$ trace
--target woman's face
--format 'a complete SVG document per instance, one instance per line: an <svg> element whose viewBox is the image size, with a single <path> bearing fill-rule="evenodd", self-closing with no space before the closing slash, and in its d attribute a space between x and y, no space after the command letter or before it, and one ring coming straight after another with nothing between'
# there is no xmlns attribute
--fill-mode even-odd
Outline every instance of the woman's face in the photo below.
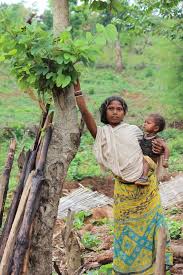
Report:
<svg viewBox="0 0 183 275"><path fill-rule="evenodd" d="M111 101L107 107L106 116L108 123L113 127L117 126L117 125L122 122L125 115L123 108L120 102L116 100L112 101Z"/></svg>

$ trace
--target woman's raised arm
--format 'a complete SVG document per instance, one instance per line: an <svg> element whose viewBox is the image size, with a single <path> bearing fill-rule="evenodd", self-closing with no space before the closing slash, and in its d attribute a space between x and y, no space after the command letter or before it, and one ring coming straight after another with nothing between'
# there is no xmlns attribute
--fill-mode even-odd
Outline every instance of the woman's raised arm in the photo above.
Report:
<svg viewBox="0 0 183 275"><path fill-rule="evenodd" d="M74 83L74 92L76 100L77 105L80 111L88 129L93 137L94 139L96 136L97 132L97 128L96 123L94 119L92 114L90 113L88 109L83 95L80 88L80 84L79 79L75 85Z"/></svg>

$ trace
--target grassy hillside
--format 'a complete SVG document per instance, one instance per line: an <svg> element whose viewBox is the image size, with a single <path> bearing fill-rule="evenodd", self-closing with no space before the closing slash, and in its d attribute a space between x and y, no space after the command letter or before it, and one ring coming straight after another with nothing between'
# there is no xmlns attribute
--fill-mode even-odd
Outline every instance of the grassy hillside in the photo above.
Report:
<svg viewBox="0 0 183 275"><path fill-rule="evenodd" d="M182 127L183 116L182 107L183 94L181 90L183 81L181 63L181 51L175 44L163 38L157 37L149 37L148 39L144 37L129 43L123 49L123 60L125 67L123 74L116 74L113 69L96 69L95 67L88 69L83 69L83 73L81 79L82 89L86 94L87 100L90 109L94 114L98 122L99 116L98 109L103 100L107 97L113 94L119 94L125 98L129 106L129 112L126 117L126 121L141 126L146 115L152 112L159 112L164 115L167 121L167 128L162 135L167 141L171 150L170 167L170 171L183 171L183 134L180 129L172 128L172 126L177 126ZM30 135L29 129L39 122L40 111L37 103L18 89L13 78L9 77L9 71L5 68L1 67L0 100L0 125L1 129L0 138L1 145L0 150L0 170L2 171L10 138L14 136L17 140L18 147L16 157L23 146L30 147L33 139ZM83 135L79 151L71 165L68 174L68 179L80 179L87 176L101 175L101 172L92 154L92 147L93 141L87 130ZM114 52L112 48L108 48L103 51L103 56L98 62L101 64L114 65ZM17 169L15 162L11 182L11 188L15 188Z"/></svg>

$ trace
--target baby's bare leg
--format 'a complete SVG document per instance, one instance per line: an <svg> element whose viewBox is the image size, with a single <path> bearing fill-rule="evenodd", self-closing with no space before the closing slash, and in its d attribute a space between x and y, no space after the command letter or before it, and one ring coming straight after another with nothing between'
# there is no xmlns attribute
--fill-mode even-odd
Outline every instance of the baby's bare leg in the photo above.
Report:
<svg viewBox="0 0 183 275"><path fill-rule="evenodd" d="M143 173L141 177L134 183L137 185L144 185L142 186L146 185L149 185L148 180L148 174L150 167L148 163L144 158L143 160Z"/></svg>
<svg viewBox="0 0 183 275"><path fill-rule="evenodd" d="M148 174L150 167L148 163L144 158L143 161L143 172L142 177L147 177L148 175Z"/></svg>

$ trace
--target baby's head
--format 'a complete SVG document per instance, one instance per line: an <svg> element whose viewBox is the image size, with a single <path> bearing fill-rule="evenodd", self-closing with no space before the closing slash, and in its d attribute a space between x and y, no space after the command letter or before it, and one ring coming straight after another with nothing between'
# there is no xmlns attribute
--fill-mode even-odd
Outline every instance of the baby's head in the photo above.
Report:
<svg viewBox="0 0 183 275"><path fill-rule="evenodd" d="M112 97L108 97L101 105L99 109L101 117L101 122L103 122L105 124L119 124L123 119L128 110L128 107L124 99L118 96L110 96Z"/></svg>
<svg viewBox="0 0 183 275"><path fill-rule="evenodd" d="M156 113L152 114L150 114L146 119L144 123L144 128L145 132L149 133L153 133L155 134L164 130L165 128L165 124L166 126L165 120L160 114Z"/></svg>

